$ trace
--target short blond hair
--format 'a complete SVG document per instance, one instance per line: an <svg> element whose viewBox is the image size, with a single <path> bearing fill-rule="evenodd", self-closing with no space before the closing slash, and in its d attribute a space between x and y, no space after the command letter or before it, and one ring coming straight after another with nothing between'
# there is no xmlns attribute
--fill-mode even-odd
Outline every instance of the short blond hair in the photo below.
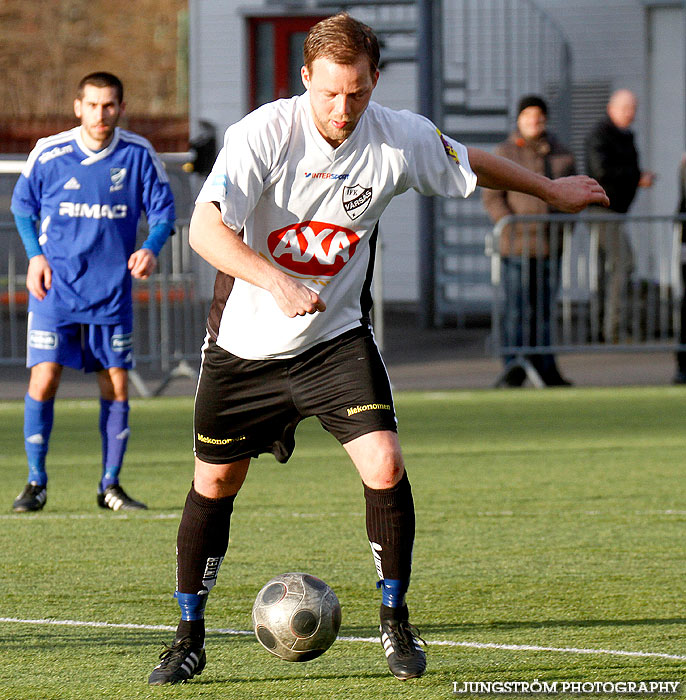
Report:
<svg viewBox="0 0 686 700"><path fill-rule="evenodd" d="M372 75L378 70L380 51L378 39L371 28L363 23L353 18L347 12L342 12L322 20L313 26L308 33L304 43L304 62L307 69L311 72L313 62L319 58L326 58L337 64L348 65L355 64L362 56L368 58Z"/></svg>

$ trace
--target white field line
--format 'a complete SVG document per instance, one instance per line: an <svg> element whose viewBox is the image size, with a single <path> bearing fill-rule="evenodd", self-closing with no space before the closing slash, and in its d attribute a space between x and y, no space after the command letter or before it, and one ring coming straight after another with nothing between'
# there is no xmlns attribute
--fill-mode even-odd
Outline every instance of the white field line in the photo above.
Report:
<svg viewBox="0 0 686 700"><path fill-rule="evenodd" d="M686 661L686 656L656 652L628 651L624 650L583 648L489 643L445 640L430 640L427 645L434 646L457 647L479 649L495 649L513 651L540 652L550 652L595 655L605 655L646 658L657 658L680 661ZM176 626L160 625L150 625L130 623L113 623L90 621L43 619L26 619L6 617L0 617L0 623L8 623L55 626L101 628L161 631L176 631ZM253 636L253 631L225 628L221 629L208 629L206 632L234 636ZM379 644L379 639L375 637L358 637L340 636L336 639L341 642L364 643Z"/></svg>

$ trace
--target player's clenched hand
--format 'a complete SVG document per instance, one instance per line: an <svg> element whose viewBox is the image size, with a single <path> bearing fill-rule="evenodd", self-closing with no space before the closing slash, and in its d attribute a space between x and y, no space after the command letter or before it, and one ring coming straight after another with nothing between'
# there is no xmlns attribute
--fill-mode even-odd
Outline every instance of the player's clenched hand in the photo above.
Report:
<svg viewBox="0 0 686 700"><path fill-rule="evenodd" d="M271 287L270 291L276 302L285 315L291 318L326 310L326 305L316 292L299 282L285 275L279 275Z"/></svg>
<svg viewBox="0 0 686 700"><path fill-rule="evenodd" d="M30 258L26 279L26 285L28 290L33 296L39 300L43 300L51 287L52 277L52 271L48 262L44 255L40 254Z"/></svg>
<svg viewBox="0 0 686 700"><path fill-rule="evenodd" d="M154 254L150 249L142 248L133 253L128 260L128 268L134 278L141 279L147 279L152 273L156 267L157 261Z"/></svg>
<svg viewBox="0 0 686 700"><path fill-rule="evenodd" d="M593 204L609 207L609 200L604 190L596 180L584 175L559 178L552 181L546 201L555 209L569 213L576 213Z"/></svg>

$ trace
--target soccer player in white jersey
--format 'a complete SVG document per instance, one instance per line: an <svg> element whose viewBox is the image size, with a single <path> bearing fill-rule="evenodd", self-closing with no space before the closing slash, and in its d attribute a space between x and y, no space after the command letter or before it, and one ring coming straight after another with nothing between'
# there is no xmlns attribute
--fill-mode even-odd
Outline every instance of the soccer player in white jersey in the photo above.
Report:
<svg viewBox="0 0 686 700"><path fill-rule="evenodd" d="M17 513L42 510L47 498L46 458L53 421L54 402L64 366L96 373L101 395L99 424L102 441L102 474L97 490L97 504L103 508L115 510L145 509L146 505L129 497L118 482L128 438L128 370L133 367L131 277L146 279L155 269L157 255L174 227L174 200L164 168L148 140L116 126L124 109L122 82L111 73L99 72L84 76L78 87L73 109L81 125L37 142L14 189L11 208L29 259L27 286L30 293L26 365L31 368L28 391L25 397L24 432L29 481L12 506ZM138 221L144 209L150 232L140 249L135 250Z"/></svg>
<svg viewBox="0 0 686 700"><path fill-rule="evenodd" d="M365 495L367 532L381 588L380 633L390 671L400 680L423 675L427 661L410 622L405 597L409 585L415 524L413 498L400 447L389 381L370 328L370 284L378 220L392 197L411 188L423 193L466 198L478 185L538 195L559 210L578 211L590 203L608 204L605 193L594 180L581 176L553 181L483 151L469 149L443 135L429 120L407 111L395 112L370 101L378 79L379 45L371 29L342 12L313 26L305 42L302 78L307 91L302 96L265 105L227 129L222 151L198 198L191 223L191 246L218 270L196 399L194 482L187 498L177 537L177 599L182 612L174 642L162 654L148 681L155 685L184 682L205 668L204 608L227 550L234 500L245 479L251 459L266 451L285 463L294 448L294 428L303 417L314 415L342 444L360 475Z"/></svg>

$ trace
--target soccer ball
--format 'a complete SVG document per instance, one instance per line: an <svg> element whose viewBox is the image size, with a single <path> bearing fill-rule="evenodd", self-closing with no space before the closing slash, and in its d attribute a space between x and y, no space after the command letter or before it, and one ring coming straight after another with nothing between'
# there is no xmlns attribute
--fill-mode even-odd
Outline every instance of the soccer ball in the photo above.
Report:
<svg viewBox="0 0 686 700"><path fill-rule="evenodd" d="M335 592L322 580L306 573L285 573L270 580L258 593L252 611L253 628L257 639L267 651L286 661L307 661L322 655L335 641L341 622L341 608Z"/></svg>

